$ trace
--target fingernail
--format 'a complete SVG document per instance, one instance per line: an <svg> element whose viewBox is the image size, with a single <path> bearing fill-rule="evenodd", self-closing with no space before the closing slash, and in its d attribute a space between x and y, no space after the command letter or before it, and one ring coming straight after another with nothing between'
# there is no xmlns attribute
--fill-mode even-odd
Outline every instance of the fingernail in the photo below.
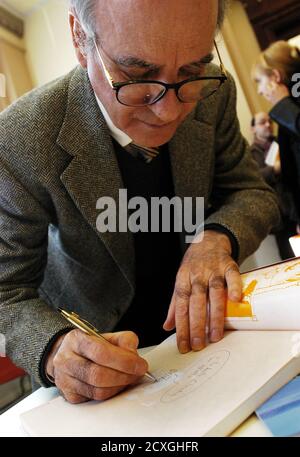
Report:
<svg viewBox="0 0 300 457"><path fill-rule="evenodd" d="M205 347L205 343L204 339L200 338L194 338L192 341L192 349L195 350L200 350Z"/></svg>
<svg viewBox="0 0 300 457"><path fill-rule="evenodd" d="M179 349L181 353L186 353L190 351L190 347L188 342L186 341L181 341L179 345Z"/></svg>
<svg viewBox="0 0 300 457"><path fill-rule="evenodd" d="M127 348L130 350L137 351L137 347L135 342L132 341L127 344Z"/></svg>
<svg viewBox="0 0 300 457"><path fill-rule="evenodd" d="M220 338L221 340L223 335L221 331L222 330L217 329L213 329L210 334L210 338L211 342L216 342L220 340Z"/></svg>

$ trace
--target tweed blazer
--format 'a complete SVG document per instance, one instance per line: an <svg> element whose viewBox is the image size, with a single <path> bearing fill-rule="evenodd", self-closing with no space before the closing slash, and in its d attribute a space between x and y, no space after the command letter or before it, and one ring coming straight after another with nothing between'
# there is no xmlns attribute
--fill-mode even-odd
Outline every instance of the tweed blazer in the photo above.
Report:
<svg viewBox="0 0 300 457"><path fill-rule="evenodd" d="M47 349L57 334L68 329L69 325L55 309L60 306L81 313L103 331L111 331L130 305L135 292L134 247L132 233L98 233L96 223L99 212L95 204L101 196L109 196L118 201L118 193L123 184L110 135L91 86L86 70L76 66L69 74L25 95L0 115L0 332L5 335L7 355L42 384L47 385L41 374L41 362ZM265 183L244 139L241 135L236 114L236 92L233 80L230 76L217 93L198 105L180 126L169 144L169 149L175 194L181 197L204 197L206 208L210 214L205 222L221 225L231 232L239 245L239 262L254 251L273 226L279 224L280 217L275 194Z"/></svg>

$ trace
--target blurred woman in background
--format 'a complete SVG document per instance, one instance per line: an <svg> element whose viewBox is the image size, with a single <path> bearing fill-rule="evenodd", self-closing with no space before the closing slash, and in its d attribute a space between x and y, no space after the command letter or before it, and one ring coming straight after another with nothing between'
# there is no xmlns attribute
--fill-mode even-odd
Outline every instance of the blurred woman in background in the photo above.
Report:
<svg viewBox="0 0 300 457"><path fill-rule="evenodd" d="M271 103L272 107L270 112L270 116L279 126L279 132L278 139L280 148L281 170L281 175L284 199L284 209L285 215L296 222L299 227L300 221L300 83L300 50L296 47L284 41L279 41L274 43L260 54L254 66L253 73L253 77L257 84L258 89L258 93Z"/></svg>

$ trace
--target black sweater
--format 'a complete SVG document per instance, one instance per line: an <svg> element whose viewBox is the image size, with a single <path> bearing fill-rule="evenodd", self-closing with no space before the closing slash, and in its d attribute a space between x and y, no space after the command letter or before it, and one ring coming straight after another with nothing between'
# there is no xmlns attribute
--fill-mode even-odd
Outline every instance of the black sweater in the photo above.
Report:
<svg viewBox="0 0 300 457"><path fill-rule="evenodd" d="M174 287L176 274L178 270L182 256L179 233L174 233L174 228L171 222L171 233L155 232L134 233L135 259L136 293L129 309L121 319L114 331L125 330L131 330L138 334L141 347L157 344L166 338L170 333L163 330L162 326L166 318ZM128 199L137 196L144 197L147 201L150 209L150 197L167 197L171 199L174 195L174 190L168 149L167 145L163 147L158 157L148 164L139 159L133 157L118 144L114 142L115 149L124 185L128 193ZM151 227L151 215L149 210L149 227Z"/></svg>

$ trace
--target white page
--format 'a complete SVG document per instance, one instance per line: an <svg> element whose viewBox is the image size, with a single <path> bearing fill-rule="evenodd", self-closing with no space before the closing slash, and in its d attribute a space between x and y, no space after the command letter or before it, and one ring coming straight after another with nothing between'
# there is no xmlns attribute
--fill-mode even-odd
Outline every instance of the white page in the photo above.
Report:
<svg viewBox="0 0 300 457"><path fill-rule="evenodd" d="M243 288L243 297L242 302L238 304L228 301L225 322L226 329L247 330L300 330L300 259L297 258L290 260L242 274Z"/></svg>
<svg viewBox="0 0 300 457"><path fill-rule="evenodd" d="M93 402L76 405L69 404L61 397L43 406L21 415L24 428L31 436L146 436L204 436L226 419L218 433L227 435L243 421L265 400L300 371L300 358L293 359L293 350L295 346L295 332L228 332L221 342L210 345L202 351L182 355L177 351L175 334L145 356L149 363L151 372L160 379L157 383L145 382L138 386L129 389L115 397L103 402ZM281 371L280 380L266 388L270 380ZM292 360L297 361L292 373L286 368ZM250 397L251 401L246 408L245 403ZM300 334L296 334L296 339L300 340ZM261 388L263 393L256 396Z"/></svg>
<svg viewBox="0 0 300 457"><path fill-rule="evenodd" d="M300 256L300 235L298 234L289 238L289 241L294 253L296 256Z"/></svg>
<svg viewBox="0 0 300 457"><path fill-rule="evenodd" d="M279 158L279 144L275 141L273 141L270 147L265 160L265 164L269 166L274 167L274 166L276 162Z"/></svg>

